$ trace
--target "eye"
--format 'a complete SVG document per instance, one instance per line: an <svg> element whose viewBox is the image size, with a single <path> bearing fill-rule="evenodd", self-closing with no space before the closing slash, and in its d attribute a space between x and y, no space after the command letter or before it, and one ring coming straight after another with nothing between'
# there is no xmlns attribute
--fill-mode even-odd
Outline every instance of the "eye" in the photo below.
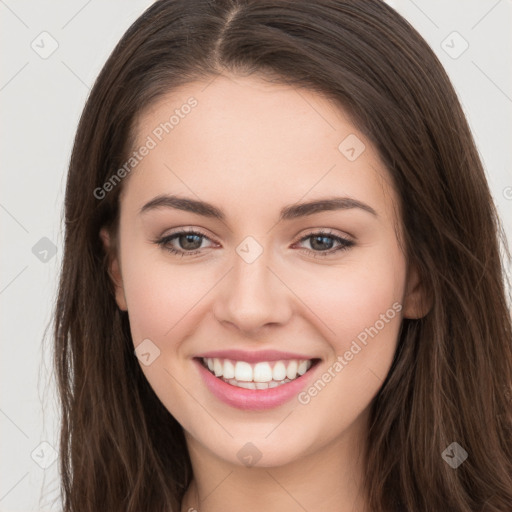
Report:
<svg viewBox="0 0 512 512"><path fill-rule="evenodd" d="M310 240L310 245L311 249L304 249L306 253L311 254L315 257L325 257L330 255L339 251L347 250L351 247L355 245L355 242L346 238L336 235L329 231L321 231L308 234L300 239L298 243ZM336 242L338 245L333 248Z"/></svg>
<svg viewBox="0 0 512 512"><path fill-rule="evenodd" d="M190 229L187 229L168 235L153 241L158 245L173 254L182 256L190 256L199 253L204 239L210 240L207 236L196 230ZM175 242L174 246L171 244Z"/></svg>
<svg viewBox="0 0 512 512"><path fill-rule="evenodd" d="M204 240L212 240L198 230L192 229L183 229L183 230L170 234L152 241L172 254L182 256L191 256L200 253L203 248L202 244ZM307 254L311 254L315 257L325 257L330 255L339 251L347 250L356 244L352 240L336 235L329 231L321 231L311 233L301 238L297 243L301 243L309 240L311 249L302 248Z"/></svg>

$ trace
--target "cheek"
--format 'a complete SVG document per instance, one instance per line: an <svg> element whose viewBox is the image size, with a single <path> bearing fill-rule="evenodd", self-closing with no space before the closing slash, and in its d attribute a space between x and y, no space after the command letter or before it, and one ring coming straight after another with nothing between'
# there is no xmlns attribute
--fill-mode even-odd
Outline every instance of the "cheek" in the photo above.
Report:
<svg viewBox="0 0 512 512"><path fill-rule="evenodd" d="M378 251L367 251L365 255L360 252L346 258L342 264L336 267L318 266L295 274L290 270L287 277L296 295L300 297L310 310L308 315L310 322L316 326L329 343L332 353L341 354L348 350L352 341L358 337L364 342L365 333L370 330L374 333L374 326L382 333L381 339L388 338L393 347L401 318L401 304L405 282L405 259L397 248L390 245ZM393 334L389 331L393 325ZM306 308L302 309L306 316Z"/></svg>
<svg viewBox="0 0 512 512"><path fill-rule="evenodd" d="M337 301L336 307L330 306L331 315L330 323L335 333L326 336L331 352L316 380L298 396L298 402L310 413L308 417L313 431L323 431L326 438L335 437L340 431L345 429L366 410L382 385L390 369L396 349L402 317L402 306L393 293L393 282L382 281L381 286L368 286L352 295L348 289L335 297ZM323 311L330 305L326 301ZM322 309L322 303L317 306Z"/></svg>
<svg viewBox="0 0 512 512"><path fill-rule="evenodd" d="M193 429L193 419L189 415L191 404L188 389L192 389L192 384L188 382L190 370L183 347L187 347L186 341L198 324L197 316L201 314L200 300L211 286L206 275L198 271L199 267L174 265L166 262L165 257L153 251L135 251L126 256L123 262L123 279L128 308L130 329L134 346L148 346L152 359L146 366L141 358L141 369L149 383L163 404L180 423L189 429Z"/></svg>
<svg viewBox="0 0 512 512"><path fill-rule="evenodd" d="M316 311L321 312L323 319L333 332L324 330L326 338L329 342L332 352L322 374L299 398L299 402L311 410L329 410L334 436L335 426L347 422L347 418L355 418L367 407L383 383L389 370L395 353L402 317L402 296L405 279L405 261L400 252L392 247L387 247L384 254L376 254L370 259L340 269L339 278L331 281L332 286L323 286L322 293L314 297Z"/></svg>
<svg viewBox="0 0 512 512"><path fill-rule="evenodd" d="M195 305L207 291L208 280L198 266L174 265L165 260L166 255L148 249L141 251L134 251L127 255L123 262L123 281L128 308L133 339L136 345L140 339L149 338L162 339L175 328L184 318L188 318Z"/></svg>

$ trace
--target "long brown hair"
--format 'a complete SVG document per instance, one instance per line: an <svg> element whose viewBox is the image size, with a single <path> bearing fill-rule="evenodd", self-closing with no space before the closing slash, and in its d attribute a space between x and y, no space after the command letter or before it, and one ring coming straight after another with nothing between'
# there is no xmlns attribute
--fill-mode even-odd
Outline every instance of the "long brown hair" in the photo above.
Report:
<svg viewBox="0 0 512 512"><path fill-rule="evenodd" d="M120 183L101 199L95 192L126 162L139 113L166 92L197 79L209 79L225 71L241 74L261 73L277 82L315 91L337 101L379 151L400 198L399 210L404 230L403 246L409 262L417 267L432 303L429 313L419 320L403 320L398 347L390 372L371 405L365 486L372 511L450 512L510 512L512 504L512 329L506 294L504 264L500 259L500 237L504 236L469 127L450 81L432 50L408 22L380 0L158 0L129 28L104 66L90 94L79 123L70 164L66 190L64 258L55 313L55 360L62 411L60 458L64 512L127 512L179 510L180 501L193 475L182 428L161 403L146 380L134 355L127 313L118 309L108 271L108 260L99 237L100 227L110 227L114 239L118 225ZM466 460L454 470L442 454L455 441L469 454Z"/></svg>

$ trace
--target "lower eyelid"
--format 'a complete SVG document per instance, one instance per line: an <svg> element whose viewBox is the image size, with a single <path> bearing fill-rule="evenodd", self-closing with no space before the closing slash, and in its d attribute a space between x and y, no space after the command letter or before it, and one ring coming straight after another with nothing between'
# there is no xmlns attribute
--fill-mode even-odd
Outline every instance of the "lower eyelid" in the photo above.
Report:
<svg viewBox="0 0 512 512"><path fill-rule="evenodd" d="M324 233L321 232L317 233L312 233L302 237L294 244L299 243L315 237L319 237L330 238L342 245L347 246L354 245L354 242L350 239L342 236L329 233Z"/></svg>
<svg viewBox="0 0 512 512"><path fill-rule="evenodd" d="M303 247L298 248L315 256L320 256L327 255L350 248L356 243L348 238L326 232L319 231L307 234L292 244L295 245L317 236L322 236L326 238L331 238L336 241L338 245L330 249L323 251L317 251ZM187 250L170 246L169 245L181 235L192 234L199 236L204 240L207 240L213 244L219 244L208 236L200 232L189 230L191 231L181 231L170 234L153 241L158 245L172 253L184 256L197 254L203 250L212 247L206 247L187 251Z"/></svg>
<svg viewBox="0 0 512 512"><path fill-rule="evenodd" d="M333 248L322 251L317 251L303 247L299 248L316 255L326 255L346 249L348 249L354 245L354 241L340 237L330 236L325 238L330 238L334 239L337 243ZM295 243L297 244L309 240L310 236L305 237L307 238L303 238Z"/></svg>
<svg viewBox="0 0 512 512"><path fill-rule="evenodd" d="M170 234L160 238L156 243L165 247L183 235L189 235L191 234L200 237L202 241L207 240L213 244L217 243L209 237L201 233L192 231L184 231L182 232L178 232ZM178 251L182 251L185 253L192 253L195 251L199 251L208 247L202 247L204 248L195 249L191 251L186 251L180 248L176 249Z"/></svg>

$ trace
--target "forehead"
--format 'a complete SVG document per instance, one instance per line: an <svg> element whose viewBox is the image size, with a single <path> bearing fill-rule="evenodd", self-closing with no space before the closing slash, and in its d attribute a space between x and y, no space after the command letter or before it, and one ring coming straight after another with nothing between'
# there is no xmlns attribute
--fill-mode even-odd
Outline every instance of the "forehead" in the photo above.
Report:
<svg viewBox="0 0 512 512"><path fill-rule="evenodd" d="M222 144L224 135L232 135L230 156L252 150L260 156L302 156L310 154L317 160L330 148L337 151L340 137L357 131L343 110L325 97L310 90L270 82L261 76L241 77L221 74L208 82L194 82L169 92L148 108L140 115L136 128L137 143L143 143L146 134L153 133L159 143L177 141L187 128L191 129L198 138L193 145L194 150L212 149L209 143ZM264 153L258 149L266 149Z"/></svg>
<svg viewBox="0 0 512 512"><path fill-rule="evenodd" d="M394 198L389 176L376 151L367 139L357 128L343 109L325 97L312 91L269 82L259 76L239 77L222 75L208 81L191 83L171 91L148 108L139 116L135 134L135 150L149 144L151 149L140 161L130 178L138 195L147 198L153 194L183 192L200 196L207 194L211 202L229 200L250 203L256 208L260 197L273 197L277 207L285 203L295 202L306 196L342 194L373 202L377 210L389 209Z"/></svg>

